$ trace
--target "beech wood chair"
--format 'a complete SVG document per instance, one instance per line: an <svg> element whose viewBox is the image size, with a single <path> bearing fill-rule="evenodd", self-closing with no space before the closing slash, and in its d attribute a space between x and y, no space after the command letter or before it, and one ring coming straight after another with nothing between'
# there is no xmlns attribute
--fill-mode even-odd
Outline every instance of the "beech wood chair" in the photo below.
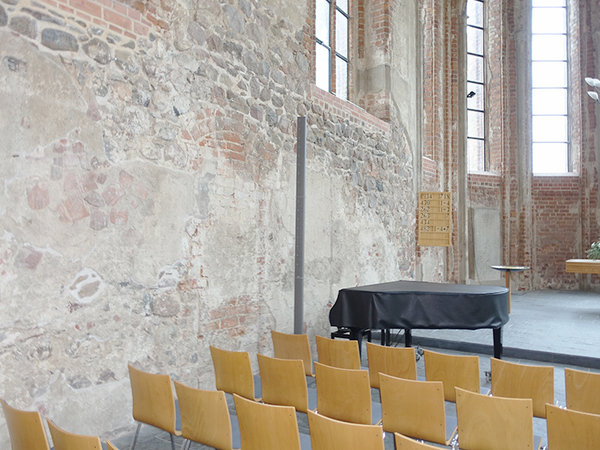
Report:
<svg viewBox="0 0 600 450"><path fill-rule="evenodd" d="M99 437L95 436L89 436L71 433L59 427L49 419L47 419L48 425L54 446L54 450L102 450L102 446Z"/></svg>
<svg viewBox="0 0 600 450"><path fill-rule="evenodd" d="M287 334L272 330L271 332L274 354L274 358L285 359L299 359L303 361L306 376L314 376L312 367L313 363L312 358L309 340L308 336L305 334Z"/></svg>
<svg viewBox="0 0 600 450"><path fill-rule="evenodd" d="M600 414L600 373L595 373L566 368L564 370L565 382L566 405L568 409L595 414Z"/></svg>
<svg viewBox="0 0 600 450"><path fill-rule="evenodd" d="M336 367L346 369L360 369L360 356L357 340L337 340L319 336L315 336L318 358L318 362L332 367Z"/></svg>
<svg viewBox="0 0 600 450"><path fill-rule="evenodd" d="M249 400L234 393L234 401L240 427L241 441L241 449L246 450L279 450L283 448L291 450L301 450L300 439L295 409L289 406L270 405Z"/></svg>
<svg viewBox="0 0 600 450"><path fill-rule="evenodd" d="M436 381L421 381L398 378L380 373L380 387L382 411L382 423L384 431L400 433L410 437L449 446L456 431L455 427L447 439L446 419L444 395L442 382Z"/></svg>
<svg viewBox="0 0 600 450"><path fill-rule="evenodd" d="M131 450L135 447L137 439L142 423L154 426L169 433L172 450L175 450L174 436L181 436L181 431L176 429L176 407L170 377L164 374L154 374L145 372L137 369L130 364L128 365L130 381L132 392L132 409L133 417L138 423L134 437L131 446Z"/></svg>
<svg viewBox="0 0 600 450"><path fill-rule="evenodd" d="M416 356L414 347L391 347L379 345L367 342L366 345L368 360L368 367L371 385L372 388L379 388L380 384L379 379L379 373L390 375L394 377L416 380L417 376L416 367Z"/></svg>
<svg viewBox="0 0 600 450"><path fill-rule="evenodd" d="M116 447L111 443L112 442L108 440L106 441L107 449L110 450L118 450L117 447Z"/></svg>
<svg viewBox="0 0 600 450"><path fill-rule="evenodd" d="M228 351L210 345L210 349L213 365L217 390L221 390L227 393L239 395L252 400L256 400L255 393L254 379L250 359L248 352Z"/></svg>
<svg viewBox="0 0 600 450"><path fill-rule="evenodd" d="M438 450L441 448L422 442L420 442L411 438L396 432L394 433L395 449L398 450Z"/></svg>
<svg viewBox="0 0 600 450"><path fill-rule="evenodd" d="M455 402L455 387L457 387L474 392L480 393L481 385L479 370L479 360L478 356L472 355L454 355L435 352L428 350L424 350L425 372L427 381L442 381L444 388L444 397L446 401Z"/></svg>
<svg viewBox="0 0 600 450"><path fill-rule="evenodd" d="M262 400L264 403L287 406L293 406L298 411L306 413L309 407L307 384L303 361L299 360L271 358L257 353L262 389Z"/></svg>
<svg viewBox="0 0 600 450"><path fill-rule="evenodd" d="M7 404L4 399L0 399L6 422L11 442L12 450L49 450L49 446L46 434L40 413L37 411L25 411L14 408Z"/></svg>
<svg viewBox="0 0 600 450"><path fill-rule="evenodd" d="M214 391L195 389L174 380L181 416L181 435L186 441L182 450L190 447L192 441L216 448L226 450L232 450L232 424L224 391Z"/></svg>
<svg viewBox="0 0 600 450"><path fill-rule="evenodd" d="M334 419L309 411L308 418L312 446L312 450L340 450L357 449L384 450L383 432L381 427L377 425L370 425L351 423Z"/></svg>
<svg viewBox="0 0 600 450"><path fill-rule="evenodd" d="M510 362L494 358L491 358L491 389L492 395L501 397L514 398L528 398L532 399L534 416L543 418L547 415L545 407L546 403L554 404L554 368L551 366L539 366L520 364Z"/></svg>
<svg viewBox="0 0 600 450"><path fill-rule="evenodd" d="M456 392L456 401L458 425L458 441L460 450L516 450L533 448L533 408L531 399L504 398L486 395L465 390L457 387Z"/></svg>
<svg viewBox="0 0 600 450"><path fill-rule="evenodd" d="M546 407L548 448L551 450L597 450L600 446L600 415L571 410L564 409L547 403Z"/></svg>
<svg viewBox="0 0 600 450"><path fill-rule="evenodd" d="M338 368L315 362L316 385L317 391L317 410L319 414L342 421L369 425L373 423L371 392L368 371L362 370Z"/></svg>

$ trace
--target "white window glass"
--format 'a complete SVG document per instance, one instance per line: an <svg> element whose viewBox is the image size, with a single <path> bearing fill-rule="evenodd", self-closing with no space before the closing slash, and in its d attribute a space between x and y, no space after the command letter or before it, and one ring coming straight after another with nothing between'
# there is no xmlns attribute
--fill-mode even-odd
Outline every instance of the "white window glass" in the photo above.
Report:
<svg viewBox="0 0 600 450"><path fill-rule="evenodd" d="M346 58L348 57L348 18L343 14L339 11L336 11L336 53Z"/></svg>
<svg viewBox="0 0 600 450"><path fill-rule="evenodd" d="M467 0L466 8L467 12L466 42L467 84L466 100L467 114L467 167L469 172L483 172L486 168L486 147L485 140L486 136L485 123L485 76L484 69L485 65L484 20L484 0Z"/></svg>
<svg viewBox="0 0 600 450"><path fill-rule="evenodd" d="M468 137L474 137L482 139L484 138L485 134L484 128L485 124L485 120L484 113L480 111L475 111L467 110L468 118Z"/></svg>
<svg viewBox="0 0 600 450"><path fill-rule="evenodd" d="M330 90L330 54L329 49L322 45L317 43L316 46L316 75L315 77L317 86L322 89L328 91Z"/></svg>
<svg viewBox="0 0 600 450"><path fill-rule="evenodd" d="M566 0L532 0L532 6L535 7L566 7Z"/></svg>
<svg viewBox="0 0 600 450"><path fill-rule="evenodd" d="M348 0L337 0L336 3L336 7L346 14L348 14Z"/></svg>
<svg viewBox="0 0 600 450"><path fill-rule="evenodd" d="M567 142L568 132L568 127L567 116L534 116L532 121L533 131L533 143L542 142L560 142L562 143Z"/></svg>
<svg viewBox="0 0 600 450"><path fill-rule="evenodd" d="M316 0L315 22L315 26L316 38L322 43L327 46L331 45L330 44L329 30L330 28L330 3L326 0Z"/></svg>
<svg viewBox="0 0 600 450"><path fill-rule="evenodd" d="M561 60L566 60L567 54L567 39L566 35L533 35L532 40L532 60L544 60L548 61Z"/></svg>
<svg viewBox="0 0 600 450"><path fill-rule="evenodd" d="M567 87L567 64L563 62L537 62L535 60L532 64L532 85L536 87Z"/></svg>
<svg viewBox="0 0 600 450"><path fill-rule="evenodd" d="M467 1L467 24L472 25L483 28L483 3L478 1Z"/></svg>
<svg viewBox="0 0 600 450"><path fill-rule="evenodd" d="M542 115L565 114L567 110L567 89L534 89L532 91L532 111L534 115Z"/></svg>
<svg viewBox="0 0 600 450"><path fill-rule="evenodd" d="M540 33L550 33L554 34L559 33L566 33L566 8L534 8L532 16L532 32L537 34Z"/></svg>
<svg viewBox="0 0 600 450"><path fill-rule="evenodd" d="M568 172L568 162L567 158L568 152L568 147L566 143L534 143L532 151L533 161L533 172L539 174L559 174Z"/></svg>
<svg viewBox="0 0 600 450"><path fill-rule="evenodd" d="M475 172L482 171L485 166L485 157L484 153L485 149L485 141L476 139L468 139L467 142L468 166L468 172Z"/></svg>

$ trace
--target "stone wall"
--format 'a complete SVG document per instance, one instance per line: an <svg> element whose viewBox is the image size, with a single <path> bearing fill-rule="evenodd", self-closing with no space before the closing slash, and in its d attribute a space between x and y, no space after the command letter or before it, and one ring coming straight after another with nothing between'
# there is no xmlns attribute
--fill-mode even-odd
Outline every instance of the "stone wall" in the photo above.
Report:
<svg viewBox="0 0 600 450"><path fill-rule="evenodd" d="M415 156L419 144L412 132L417 126L416 42L417 23L395 33L396 56L386 58L403 90L386 85L379 94L388 99L386 122L313 86L308 1L274 0L139 1L85 0L1 0L0 5L0 145L2 187L0 205L0 353L2 396L17 408L36 409L71 431L108 437L132 426L127 362L145 370L166 373L193 386L214 387L208 345L257 353L270 353L270 328L291 333L293 318L296 117L308 116L305 324L309 336L328 333L327 311L339 287L415 276ZM8 447L7 428L0 422L0 448ZM395 71L393 64L414 64ZM389 14L401 14L395 2ZM415 1L402 3L416 11Z"/></svg>

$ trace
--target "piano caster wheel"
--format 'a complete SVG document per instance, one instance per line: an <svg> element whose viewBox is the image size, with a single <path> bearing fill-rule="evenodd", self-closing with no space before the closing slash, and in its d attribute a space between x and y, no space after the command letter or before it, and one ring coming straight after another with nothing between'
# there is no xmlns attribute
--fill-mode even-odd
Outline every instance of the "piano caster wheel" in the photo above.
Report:
<svg viewBox="0 0 600 450"><path fill-rule="evenodd" d="M491 371L484 371L484 375L485 375L486 382L491 383L491 377L492 379Z"/></svg>

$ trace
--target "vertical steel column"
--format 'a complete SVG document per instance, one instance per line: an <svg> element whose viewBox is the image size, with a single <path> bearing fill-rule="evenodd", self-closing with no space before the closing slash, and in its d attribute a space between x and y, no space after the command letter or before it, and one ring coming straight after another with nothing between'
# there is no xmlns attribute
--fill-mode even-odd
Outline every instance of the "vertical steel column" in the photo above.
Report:
<svg viewBox="0 0 600 450"><path fill-rule="evenodd" d="M295 241L295 272L294 295L294 334L302 334L304 331L304 247L305 229L305 174L306 152L306 117L298 117L297 122L297 160L296 183L296 218Z"/></svg>

